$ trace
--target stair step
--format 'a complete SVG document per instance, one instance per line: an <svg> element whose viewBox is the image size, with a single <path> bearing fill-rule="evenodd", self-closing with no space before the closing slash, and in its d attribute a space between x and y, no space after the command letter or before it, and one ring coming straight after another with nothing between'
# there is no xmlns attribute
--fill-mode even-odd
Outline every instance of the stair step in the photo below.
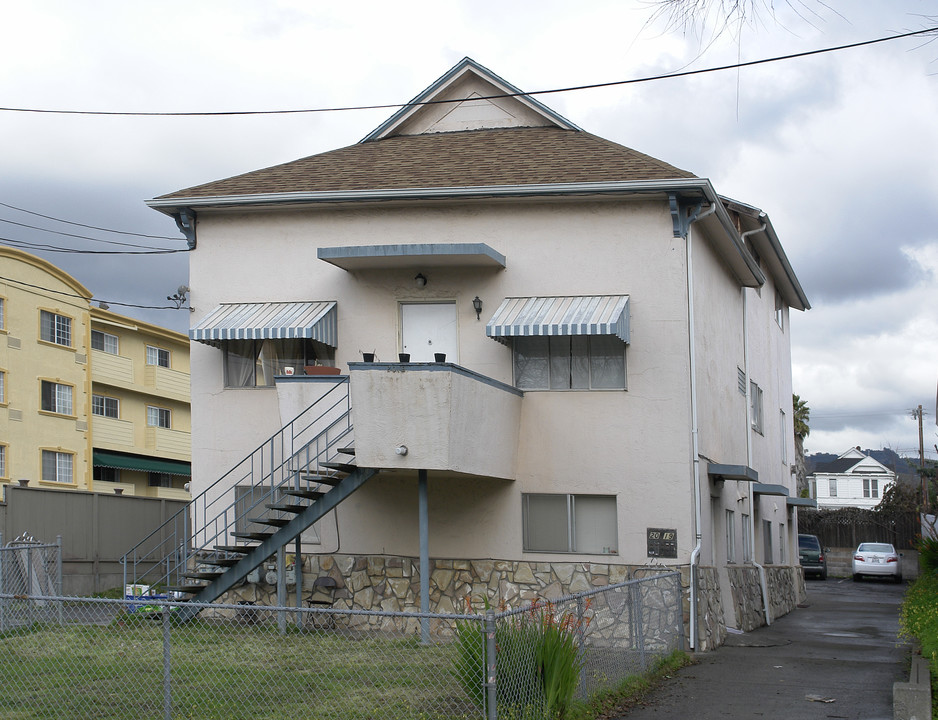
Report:
<svg viewBox="0 0 938 720"><path fill-rule="evenodd" d="M217 552L234 553L239 553L245 555L250 554L255 546L241 545L217 545L213 547Z"/></svg>
<svg viewBox="0 0 938 720"><path fill-rule="evenodd" d="M301 473L299 477L301 480L313 483L334 486L338 485L343 478L334 474L308 473Z"/></svg>
<svg viewBox="0 0 938 720"><path fill-rule="evenodd" d="M349 474L358 469L356 465L342 462L323 462L320 466L330 469Z"/></svg>
<svg viewBox="0 0 938 720"><path fill-rule="evenodd" d="M305 505L286 503L280 503L276 504L269 504L265 506L266 508L277 511L299 513L306 509L309 505Z"/></svg>
<svg viewBox="0 0 938 720"><path fill-rule="evenodd" d="M355 455L355 450L354 446L346 446L348 447L337 448L337 452L342 454Z"/></svg>
<svg viewBox="0 0 938 720"><path fill-rule="evenodd" d="M287 490L285 489L280 491L282 495L297 497L314 500L317 500L322 497L325 493L320 491L305 489L291 489Z"/></svg>
<svg viewBox="0 0 938 720"><path fill-rule="evenodd" d="M183 573L182 577L198 580L213 580L223 574L224 570L218 570L214 571L200 571Z"/></svg>
<svg viewBox="0 0 938 720"><path fill-rule="evenodd" d="M213 565L220 567L229 567L234 565L241 561L242 557L222 557L211 560L204 560L203 564Z"/></svg>
<svg viewBox="0 0 938 720"><path fill-rule="evenodd" d="M276 518L268 517L262 518L253 518L248 520L249 523L262 524L278 527L282 527L290 522L290 518L284 518L280 517Z"/></svg>
<svg viewBox="0 0 938 720"><path fill-rule="evenodd" d="M207 585L196 583L186 583L188 584L166 587L167 591L191 594L197 593L204 589Z"/></svg>
<svg viewBox="0 0 938 720"><path fill-rule="evenodd" d="M275 531L239 531L231 533L233 537L245 539L262 541L267 539L273 535Z"/></svg>

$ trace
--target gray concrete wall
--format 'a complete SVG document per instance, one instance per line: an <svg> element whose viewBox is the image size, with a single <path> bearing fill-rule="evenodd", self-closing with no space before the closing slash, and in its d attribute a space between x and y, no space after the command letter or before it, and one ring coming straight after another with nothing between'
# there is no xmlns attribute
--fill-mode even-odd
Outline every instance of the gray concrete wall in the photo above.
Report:
<svg viewBox="0 0 938 720"><path fill-rule="evenodd" d="M138 542L186 505L183 501L64 490L52 490L13 486L7 488L6 501L0 504L0 531L4 545L25 533L44 543L54 543L57 536L62 536L63 594L84 596L122 586L123 580L122 556Z"/></svg>

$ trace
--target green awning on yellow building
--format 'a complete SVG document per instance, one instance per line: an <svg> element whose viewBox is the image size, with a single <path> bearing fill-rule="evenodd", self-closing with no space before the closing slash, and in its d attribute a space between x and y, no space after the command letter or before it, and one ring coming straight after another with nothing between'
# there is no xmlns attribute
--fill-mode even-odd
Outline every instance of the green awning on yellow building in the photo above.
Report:
<svg viewBox="0 0 938 720"><path fill-rule="evenodd" d="M166 459L151 458L142 456L122 453L94 450L93 455L93 466L98 467L104 467L137 471L162 473L190 477L191 473L191 463Z"/></svg>

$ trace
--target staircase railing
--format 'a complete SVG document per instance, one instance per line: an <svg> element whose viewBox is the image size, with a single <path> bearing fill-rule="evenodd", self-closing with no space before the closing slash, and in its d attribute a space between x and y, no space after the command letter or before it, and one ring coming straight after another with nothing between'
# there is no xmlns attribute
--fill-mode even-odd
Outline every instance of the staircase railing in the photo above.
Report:
<svg viewBox="0 0 938 720"><path fill-rule="evenodd" d="M250 519L270 513L265 506L281 500L280 491L288 488L301 489L307 481L304 476L319 473L322 463L335 460L342 444L351 441L352 431L348 378L331 388L316 402L301 413L126 553L122 558L125 585L149 585L152 591L183 584L182 574L194 564L193 559L202 552L215 552L214 546L234 543L233 532L252 529Z"/></svg>

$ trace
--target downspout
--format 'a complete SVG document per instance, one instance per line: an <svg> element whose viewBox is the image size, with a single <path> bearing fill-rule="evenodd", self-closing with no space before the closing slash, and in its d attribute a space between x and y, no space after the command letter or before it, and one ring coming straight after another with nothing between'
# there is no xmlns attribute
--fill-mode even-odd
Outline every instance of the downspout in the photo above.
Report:
<svg viewBox="0 0 938 720"><path fill-rule="evenodd" d="M700 465L698 439L696 363L693 279L692 245L691 228L692 223L699 221L716 212L717 206L714 202L706 211L700 214L696 211L687 221L685 234L687 277L687 295L689 370L691 409L691 431L693 474L695 509L695 544L690 557L690 645L692 650L697 650L698 623L697 619L698 599L696 571L702 545L701 518Z"/></svg>
<svg viewBox="0 0 938 720"><path fill-rule="evenodd" d="M747 466L751 468L753 464L752 435L752 406L749 359L748 310L748 294L746 286L741 288L743 305L744 362L746 378L746 430ZM763 602L766 626L771 625L771 616L765 568L756 560L755 543L755 497L750 483L749 493L750 559L759 572L760 586ZM767 228L764 222L760 228L742 233L740 238L743 243L748 236L762 232Z"/></svg>

